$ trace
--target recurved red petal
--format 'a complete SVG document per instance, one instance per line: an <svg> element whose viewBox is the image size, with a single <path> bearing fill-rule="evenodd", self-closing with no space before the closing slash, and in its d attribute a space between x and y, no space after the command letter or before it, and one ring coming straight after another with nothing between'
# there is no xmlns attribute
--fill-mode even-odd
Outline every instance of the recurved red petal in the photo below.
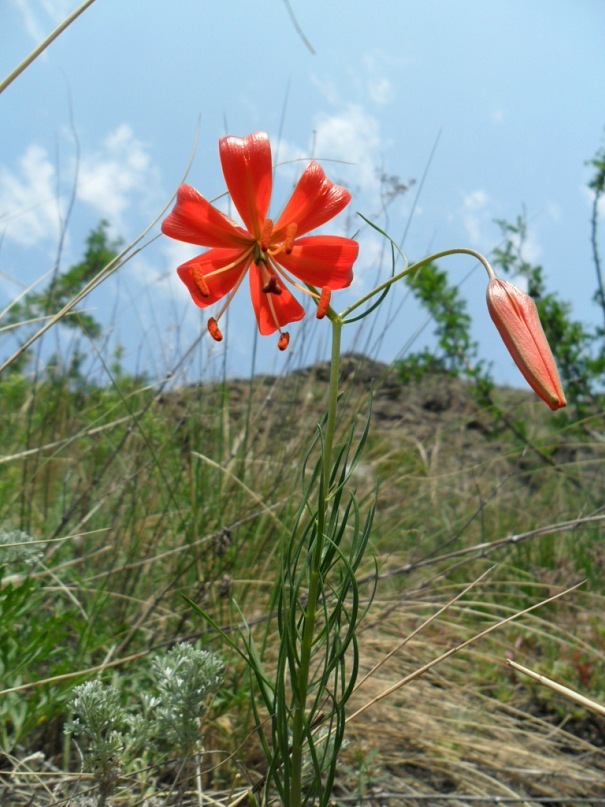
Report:
<svg viewBox="0 0 605 807"><path fill-rule="evenodd" d="M207 247L227 247L236 248L247 243L251 240L249 235L227 216L217 209L194 189L190 185L182 184L178 190L176 203L172 211L162 223L162 232L172 238L185 242Z"/></svg>
<svg viewBox="0 0 605 807"><path fill-rule="evenodd" d="M302 319L305 314L304 309L293 296L286 286L281 285L282 293L278 295L276 294L263 292L264 280L255 264L250 266L250 292L260 334L269 335L291 323Z"/></svg>
<svg viewBox="0 0 605 807"><path fill-rule="evenodd" d="M276 256L277 262L302 281L317 287L327 287L331 289L340 289L349 286L353 277L352 266L358 255L359 247L358 243L351 239L335 236L310 236L296 240L290 255L283 252Z"/></svg>
<svg viewBox="0 0 605 807"><path fill-rule="evenodd" d="M281 241L285 237L287 225L294 222L297 226L296 235L301 235L318 227L335 217L350 202L351 196L348 190L335 184L327 178L321 166L315 162L311 162L307 167L300 178L288 203L275 225L273 236L274 241Z"/></svg>
<svg viewBox="0 0 605 807"><path fill-rule="evenodd" d="M566 401L556 364L542 327L536 306L532 298L509 282L494 278L488 283L487 296L488 310L510 354L528 383L540 398L545 401L553 411L566 406Z"/></svg>
<svg viewBox="0 0 605 807"><path fill-rule="evenodd" d="M178 275L187 287L195 304L200 308L204 308L217 302L231 291L242 274L246 269L251 256L244 254L239 250L216 248L188 261L177 268Z"/></svg>
<svg viewBox="0 0 605 807"><path fill-rule="evenodd" d="M270 143L267 134L258 132L243 138L228 136L219 141L220 158L225 179L233 202L247 228L256 238L260 238L262 225L267 215L272 191L272 163Z"/></svg>

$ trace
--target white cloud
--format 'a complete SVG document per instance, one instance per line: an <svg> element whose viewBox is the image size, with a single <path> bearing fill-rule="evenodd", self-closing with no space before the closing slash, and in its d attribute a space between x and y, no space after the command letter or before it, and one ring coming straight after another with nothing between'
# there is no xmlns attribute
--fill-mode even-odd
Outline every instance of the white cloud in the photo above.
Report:
<svg viewBox="0 0 605 807"><path fill-rule="evenodd" d="M546 210L549 217L552 222L558 223L561 221L562 217L560 206L555 202L549 200L546 205Z"/></svg>
<svg viewBox="0 0 605 807"><path fill-rule="evenodd" d="M495 223L499 217L491 199L485 191L479 189L462 195L462 205L458 212L458 216L461 220L471 247L487 253L492 250L495 242L502 241L503 235ZM518 234L512 233L508 234L516 251L520 251L521 259L533 265L541 260L543 251L535 231L528 227L521 244ZM551 220L557 222L560 217L560 212L557 206L549 203L546 209Z"/></svg>
<svg viewBox="0 0 605 807"><path fill-rule="evenodd" d="M315 130L315 153L319 158L327 160L332 159L349 163L346 173L351 177L350 183L357 185L366 193L372 195L379 195L380 185L377 170L380 160L381 141L378 120L373 115L369 114L358 105L351 104L342 111L331 115L323 115L318 119Z"/></svg>
<svg viewBox="0 0 605 807"><path fill-rule="evenodd" d="M384 106L394 99L394 92L392 83L386 74L389 60L385 54L378 52L374 52L363 55L363 63L367 73L366 84L366 90L371 101L378 106Z"/></svg>
<svg viewBox="0 0 605 807"><path fill-rule="evenodd" d="M490 210L490 198L483 190L479 189L474 191L464 194L462 198L462 205L460 213L464 229L471 245L476 248L485 248L489 241L489 237L485 230L492 225L493 216Z"/></svg>
<svg viewBox="0 0 605 807"><path fill-rule="evenodd" d="M99 149L92 153L84 151L78 167L73 159L65 174L70 177L78 173L77 198L101 216L107 218L115 229L126 231L127 227L121 219L126 210L137 201L137 206L146 201L157 186L157 171L151 164L151 158L145 146L135 138L130 127L124 124L108 135ZM58 238L62 224L63 198L72 190L60 184L57 170L46 149L36 143L26 148L15 169L0 167L0 231L8 238L23 246L32 246Z"/></svg>
<svg viewBox="0 0 605 807"><path fill-rule="evenodd" d="M394 96L391 83L386 77L371 79L368 85L368 89L371 100L378 106L383 106L390 102Z"/></svg>
<svg viewBox="0 0 605 807"><path fill-rule="evenodd" d="M60 202L56 197L57 187L56 171L44 148L35 144L29 146L20 159L17 171L12 172L0 166L0 225L8 238L24 246L32 246L47 239L57 237L61 227Z"/></svg>
<svg viewBox="0 0 605 807"><path fill-rule="evenodd" d="M319 78L314 74L309 77L312 85L316 88L327 102L331 105L337 105L340 101L340 94L337 89L335 84L331 81L327 81L325 77Z"/></svg>
<svg viewBox="0 0 605 807"><path fill-rule="evenodd" d="M489 196L482 190L477 190L467 194L463 200L464 208L470 211L476 211L484 209L489 202Z"/></svg>
<svg viewBox="0 0 605 807"><path fill-rule="evenodd" d="M278 147L272 138L274 156L277 155L277 171L271 210L273 217L277 217L307 163L313 158L319 161L330 179L347 187L359 203L362 194L364 209L381 207L380 194L381 187L378 168L381 163L381 150L384 144L381 139L377 119L358 105L350 105L338 112L320 115L314 122L314 131L308 146L302 147L295 143L281 139ZM330 233L336 233L333 222L329 222L326 226ZM338 218L342 224L346 219L349 209Z"/></svg>
<svg viewBox="0 0 605 807"><path fill-rule="evenodd" d="M357 97L364 103L368 100L375 106L382 107L391 102L396 96L390 76L394 70L402 65L404 60L396 60L381 51L376 51L361 55L361 70L349 70L348 79L345 96L334 82L326 81L325 77L319 78L312 74L310 80L331 107L335 107L344 103L346 99L351 97L351 87L355 88Z"/></svg>
<svg viewBox="0 0 605 807"><path fill-rule="evenodd" d="M83 157L80 165L77 195L80 200L90 205L113 224L119 221L122 215L131 203L131 194L146 192L150 184L150 175L156 175L151 165L151 159L143 143L135 138L130 126L122 124L105 139L102 147L95 154Z"/></svg>

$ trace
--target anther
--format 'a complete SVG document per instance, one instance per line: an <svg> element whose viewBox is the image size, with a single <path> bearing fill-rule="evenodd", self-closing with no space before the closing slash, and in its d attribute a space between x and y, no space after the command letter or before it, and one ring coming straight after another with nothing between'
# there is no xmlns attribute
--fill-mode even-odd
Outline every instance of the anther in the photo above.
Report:
<svg viewBox="0 0 605 807"><path fill-rule="evenodd" d="M207 327L210 334L213 339L218 342L222 341L223 337L222 333L219 328L217 322L215 318L210 318L207 323Z"/></svg>
<svg viewBox="0 0 605 807"><path fill-rule="evenodd" d="M297 225L295 222L291 222L291 223L287 225L285 238L284 241L284 249L285 253L289 255L293 250L297 229Z"/></svg>
<svg viewBox="0 0 605 807"><path fill-rule="evenodd" d="M204 297L210 297L210 291L201 267L197 264L192 266L192 276L195 283L200 293Z"/></svg>
<svg viewBox="0 0 605 807"><path fill-rule="evenodd" d="M267 294L271 294L282 295L282 289L278 282L276 275L271 275L267 283L263 286L262 291Z"/></svg>
<svg viewBox="0 0 605 807"><path fill-rule="evenodd" d="M328 311L330 305L331 295L331 290L327 287L323 287L321 291L317 305L316 316L317 319L321 319L324 318Z"/></svg>
<svg viewBox="0 0 605 807"><path fill-rule="evenodd" d="M262 230L261 234L260 245L262 252L267 252L268 248L269 249L271 237L273 230L274 224L271 219L265 219Z"/></svg>
<svg viewBox="0 0 605 807"><path fill-rule="evenodd" d="M277 346L280 351L286 350L289 344L290 338L288 332L280 332L280 337Z"/></svg>

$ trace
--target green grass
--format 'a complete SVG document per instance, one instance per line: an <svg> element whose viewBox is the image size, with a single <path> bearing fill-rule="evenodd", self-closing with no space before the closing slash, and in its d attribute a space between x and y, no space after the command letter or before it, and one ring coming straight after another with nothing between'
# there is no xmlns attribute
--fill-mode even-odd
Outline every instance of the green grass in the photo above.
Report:
<svg viewBox="0 0 605 807"><path fill-rule="evenodd" d="M326 387L321 368L280 379L266 378L170 390L143 386L135 379L121 378L115 386L77 388L65 378L34 382L14 373L0 382L0 430L4 437L0 471L0 519L4 532L21 530L42 544L43 556L31 569L14 559L2 566L0 665L3 690L24 687L0 696L0 792L6 804L57 804L95 782L79 778L79 756L62 731L74 685L97 676L119 688L126 708L134 708L134 693L148 686L148 659L183 638L224 653L226 685L212 704L205 730L204 787L225 803L246 769L253 781L263 772L248 706L249 684L240 664L180 596L190 597L227 628L237 623L233 597L272 657L276 633L271 618L279 542L287 532L301 495L299 459L323 411ZM356 708L411 671L487 627L587 577L585 588L495 632L353 720L338 790L342 798L376 784L401 793L436 792L533 795L528 777L511 771L538 749L545 770L569 766L563 787L570 799L598 792L605 779L600 743L582 738L595 718L508 671L503 662L508 655L596 699L605 699L601 521L588 522L515 541L511 537L601 512L604 492L601 412L580 425L561 423L525 393L498 391L501 403L524 428L513 430L475 405L464 383L443 377L399 388L379 367L370 438L355 478L360 500L368 506L378 482L378 505L372 541L380 576L376 597L360 636L364 670L370 670L396 644L495 562L497 569L378 670L358 691ZM124 760L114 804L139 804L145 794L163 804L175 798L176 771L168 753L154 760L144 755ZM369 406L369 386L360 374L344 382L342 435L351 425L360 430ZM587 753L589 776L581 780L575 754ZM193 803L194 795L179 789L181 804ZM537 783L534 792L547 795L553 787ZM371 558L359 576L372 577ZM22 762L39 750L43 761ZM7 778L19 765L20 777Z"/></svg>

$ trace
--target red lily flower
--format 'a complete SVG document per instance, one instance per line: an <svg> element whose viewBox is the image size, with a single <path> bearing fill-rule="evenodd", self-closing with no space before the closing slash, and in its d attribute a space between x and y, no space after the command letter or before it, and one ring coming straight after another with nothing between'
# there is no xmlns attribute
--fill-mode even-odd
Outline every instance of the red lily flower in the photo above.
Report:
<svg viewBox="0 0 605 807"><path fill-rule="evenodd" d="M286 282L317 300L319 319L328 312L331 290L348 287L352 280L352 266L358 255L358 244L351 239L335 236L302 236L333 218L349 203L351 196L347 190L331 182L317 162L311 162L302 174L286 207L275 223L267 215L272 189L272 160L269 139L265 133L256 133L244 138L228 136L219 140L219 151L223 173L233 202L243 222L245 229L221 212L189 185L179 187L175 208L162 223L162 232L175 239L211 248L207 252L179 266L177 272L187 287L195 304L203 309L223 298L227 298L217 316L208 321L209 332L218 342L223 338L217 323L248 273L251 297L260 333L266 335L280 331L279 349L287 348L289 337L281 328L304 317L304 309L289 291ZM311 288L301 285L292 276Z"/></svg>
<svg viewBox="0 0 605 807"><path fill-rule="evenodd" d="M542 327L534 300L528 295L509 282L493 277L488 284L487 295L488 310L510 354L528 383L536 393L553 411L566 406L566 401L556 364Z"/></svg>

